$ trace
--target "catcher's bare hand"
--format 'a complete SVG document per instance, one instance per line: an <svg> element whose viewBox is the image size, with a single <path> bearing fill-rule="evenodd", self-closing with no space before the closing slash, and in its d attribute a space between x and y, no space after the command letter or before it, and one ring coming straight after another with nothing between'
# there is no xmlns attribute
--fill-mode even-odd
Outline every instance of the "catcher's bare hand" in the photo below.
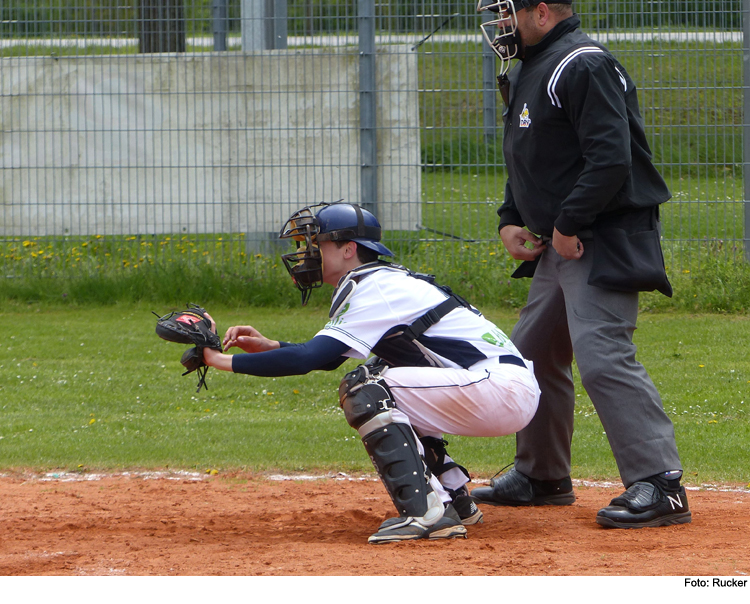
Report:
<svg viewBox="0 0 750 604"><path fill-rule="evenodd" d="M271 340L262 335L261 333L251 326L232 326L227 331L224 337L223 342L225 350L236 346L245 352L250 353L262 352L279 348L280 346L278 341Z"/></svg>
<svg viewBox="0 0 750 604"><path fill-rule="evenodd" d="M512 257L517 260L529 261L533 260L542 253L546 246L539 237L524 228L514 225L507 225L502 228L500 232L500 236L504 245ZM525 245L530 242L533 246L530 248Z"/></svg>
<svg viewBox="0 0 750 604"><path fill-rule="evenodd" d="M211 330L213 333L217 333L217 328L215 320L214 320L208 312L204 312L205 317L209 319L211 323Z"/></svg>

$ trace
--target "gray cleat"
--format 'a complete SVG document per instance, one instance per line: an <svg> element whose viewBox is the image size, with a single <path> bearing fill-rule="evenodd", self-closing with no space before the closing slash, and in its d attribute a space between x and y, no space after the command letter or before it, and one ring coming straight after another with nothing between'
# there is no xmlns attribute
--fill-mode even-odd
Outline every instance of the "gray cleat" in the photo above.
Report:
<svg viewBox="0 0 750 604"><path fill-rule="evenodd" d="M427 527L419 523L415 518L407 517L391 518L382 523L377 532L369 537L368 543L377 544L420 539L447 539L457 537L466 537L467 529L462 525L461 520L452 505L448 504L442 517L434 525Z"/></svg>
<svg viewBox="0 0 750 604"><path fill-rule="evenodd" d="M456 491L449 491L453 498L452 504L461 521L464 526L474 525L483 521L483 514L479 509L473 499L472 499L466 486L465 485Z"/></svg>

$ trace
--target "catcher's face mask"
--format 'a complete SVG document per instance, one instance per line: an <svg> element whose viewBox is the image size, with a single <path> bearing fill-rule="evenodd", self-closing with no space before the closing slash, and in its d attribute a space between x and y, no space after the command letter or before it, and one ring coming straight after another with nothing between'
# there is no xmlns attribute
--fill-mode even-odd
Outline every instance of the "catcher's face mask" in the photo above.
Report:
<svg viewBox="0 0 750 604"><path fill-rule="evenodd" d="M499 14L499 18L481 23L480 29L484 38L501 61L500 76L506 74L510 67L511 59L522 58L522 44L514 2L507 0L496 1L478 0L477 11L482 12L488 11ZM520 8L526 8L534 3L527 0L516 0Z"/></svg>
<svg viewBox="0 0 750 604"><path fill-rule="evenodd" d="M312 210L328 204L320 204L316 206L306 207L296 212L290 217L281 230L279 237L283 239L292 238L295 242L297 248L295 252L281 255L282 259L295 285L302 293L302 306L306 305L313 289L323 286L322 256L318 245L319 224Z"/></svg>

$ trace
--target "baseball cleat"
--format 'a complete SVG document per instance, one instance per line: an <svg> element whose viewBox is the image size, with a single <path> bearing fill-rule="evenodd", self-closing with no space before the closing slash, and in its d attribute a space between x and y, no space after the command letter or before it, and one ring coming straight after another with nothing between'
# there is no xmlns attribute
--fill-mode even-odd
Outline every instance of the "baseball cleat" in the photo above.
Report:
<svg viewBox="0 0 750 604"><path fill-rule="evenodd" d="M473 490L470 495L476 503L500 506L532 506L555 505L570 505L576 501L570 477L554 481L544 481L532 479L513 468L499 477L491 479L489 487L480 487Z"/></svg>
<svg viewBox="0 0 750 604"><path fill-rule="evenodd" d="M474 525L483 521L483 514L479 509L469 494L468 487L464 486L455 492L453 497L452 504L461 521L464 526Z"/></svg>
<svg viewBox="0 0 750 604"><path fill-rule="evenodd" d="M442 517L434 525L427 527L419 523L416 519L409 517L391 518L382 523L377 532L368 538L368 543L378 544L420 539L445 539L459 537L466 537L467 530L462 524L453 506L448 504Z"/></svg>
<svg viewBox="0 0 750 604"><path fill-rule="evenodd" d="M650 482L641 481L633 484L620 496L612 500L609 506L599 510L596 519L597 523L606 528L639 528L664 526L687 523L691 523L691 515L684 487L668 490Z"/></svg>

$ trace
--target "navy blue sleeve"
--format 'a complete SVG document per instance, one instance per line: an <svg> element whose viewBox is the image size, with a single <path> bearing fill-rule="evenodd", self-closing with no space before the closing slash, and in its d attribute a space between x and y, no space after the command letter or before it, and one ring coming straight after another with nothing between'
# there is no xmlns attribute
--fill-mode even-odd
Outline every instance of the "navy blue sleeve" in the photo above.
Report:
<svg viewBox="0 0 750 604"><path fill-rule="evenodd" d="M333 338L326 336L317 336L307 342L300 344L281 343L280 349L257 353L244 353L232 355L232 372L265 377L276 377L306 374L313 370L334 370L348 359L342 355L349 350L349 346Z"/></svg>

